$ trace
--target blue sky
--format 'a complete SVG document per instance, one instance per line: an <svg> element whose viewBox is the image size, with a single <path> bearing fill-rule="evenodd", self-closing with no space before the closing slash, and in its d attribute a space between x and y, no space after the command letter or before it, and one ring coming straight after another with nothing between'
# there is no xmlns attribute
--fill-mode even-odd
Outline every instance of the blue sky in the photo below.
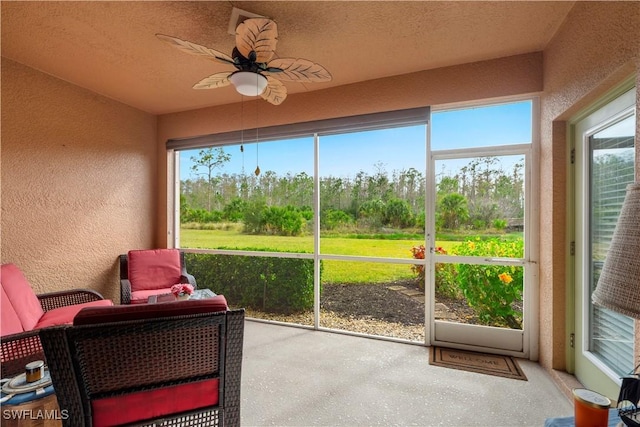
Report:
<svg viewBox="0 0 640 427"><path fill-rule="evenodd" d="M413 167L423 172L425 168L425 145L426 131L424 126L407 127L320 137L320 172L322 176L351 177L361 170L373 175L380 166L388 173ZM525 143L531 142L531 101L477 108L436 112L432 112L431 137L433 150ZM243 154L238 145L223 148L231 156L231 161L225 165L223 172L234 173L252 173L258 164L263 173L271 169L279 175L305 173L313 176L313 137L299 139L259 143L257 147L254 141L246 141ZM199 150L181 151L181 179L188 179L190 172L190 157L196 155Z"/></svg>

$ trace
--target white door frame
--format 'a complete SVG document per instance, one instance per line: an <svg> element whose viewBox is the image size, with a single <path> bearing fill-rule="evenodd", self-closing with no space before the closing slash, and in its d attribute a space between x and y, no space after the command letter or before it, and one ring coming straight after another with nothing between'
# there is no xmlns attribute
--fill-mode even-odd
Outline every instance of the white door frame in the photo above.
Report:
<svg viewBox="0 0 640 427"><path fill-rule="evenodd" d="M435 262L470 263L492 265L519 265L524 267L523 316L523 329L519 330L477 325L462 324L437 320L435 318L434 298L430 297L429 318L431 332L429 344L494 353L505 354L537 360L537 345L532 353L531 343L534 339L537 344L537 326L533 327L538 318L537 304L531 302L537 301L538 287L537 243L531 238L534 225L538 216L537 204L532 201L533 187L533 143L501 146L431 151L429 157L427 180L427 190L429 194L428 216L429 222L428 242L431 254L426 273L426 281L429 285L431 295L435 295ZM435 171L435 161L444 160L507 155L522 155L525 159L524 179L525 183L525 198L524 257L520 259L494 259L482 257L466 257L435 254L435 196L436 192Z"/></svg>
<svg viewBox="0 0 640 427"><path fill-rule="evenodd" d="M610 397L617 398L621 381L619 376L589 351L589 315L588 311L590 296L584 289L588 285L585 270L590 261L590 254L585 248L589 233L589 211L583 208L589 201L589 190L588 183L590 179L588 139L593 134L615 122L634 114L636 102L634 85L627 83L621 86L624 90L618 89L587 112L578 116L569 122L570 132L572 136L575 152L574 190L573 207L575 226L575 241L576 253L574 269L574 290L569 299L575 311L573 324L575 349L569 364L578 379L586 386Z"/></svg>

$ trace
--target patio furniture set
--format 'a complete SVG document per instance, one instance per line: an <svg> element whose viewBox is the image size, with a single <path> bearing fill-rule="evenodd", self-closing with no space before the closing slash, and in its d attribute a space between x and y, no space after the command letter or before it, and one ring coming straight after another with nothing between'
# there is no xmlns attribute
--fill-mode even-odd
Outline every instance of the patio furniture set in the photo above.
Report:
<svg viewBox="0 0 640 427"><path fill-rule="evenodd" d="M115 305L95 291L81 289L36 295L21 270L15 264L3 264L1 272L1 365L3 378L25 376L25 365L36 360L46 361L47 369L59 406L58 417L63 426L162 425L240 425L240 382L244 328L244 309L230 310L224 295L217 295L208 289L196 290L193 299L178 302L170 290L174 284L188 284L196 288L195 278L186 272L183 253L176 249L130 251L120 257L121 275L121 305Z"/></svg>

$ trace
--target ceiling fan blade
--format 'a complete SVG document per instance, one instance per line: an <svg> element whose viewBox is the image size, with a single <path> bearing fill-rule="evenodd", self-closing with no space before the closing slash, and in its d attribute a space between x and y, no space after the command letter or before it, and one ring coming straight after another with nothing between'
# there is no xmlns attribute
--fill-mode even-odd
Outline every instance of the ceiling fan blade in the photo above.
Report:
<svg viewBox="0 0 640 427"><path fill-rule="evenodd" d="M192 89L213 89L230 85L231 83L228 77L233 73L229 72L220 72L212 75L203 79L199 82L194 85Z"/></svg>
<svg viewBox="0 0 640 427"><path fill-rule="evenodd" d="M268 102L274 105L278 105L282 103L285 99L287 95L287 90L283 83L270 77L267 77L268 84L264 91L262 92L261 97Z"/></svg>
<svg viewBox="0 0 640 427"><path fill-rule="evenodd" d="M271 61L267 64L268 68L264 73L280 80L289 81L316 82L326 82L332 80L331 74L322 66L306 59L284 58L279 58ZM283 71L271 71L274 67Z"/></svg>
<svg viewBox="0 0 640 427"><path fill-rule="evenodd" d="M266 63L273 57L277 42L277 27L275 22L269 19L261 18L252 18L244 21L236 27L236 46L238 50L245 58L250 59L250 55L252 51L256 53L255 63Z"/></svg>
<svg viewBox="0 0 640 427"><path fill-rule="evenodd" d="M174 37L161 34L155 34L158 38L175 47L185 52L190 54L204 57L211 60L216 60L219 62L234 64L233 60L230 56L216 50Z"/></svg>

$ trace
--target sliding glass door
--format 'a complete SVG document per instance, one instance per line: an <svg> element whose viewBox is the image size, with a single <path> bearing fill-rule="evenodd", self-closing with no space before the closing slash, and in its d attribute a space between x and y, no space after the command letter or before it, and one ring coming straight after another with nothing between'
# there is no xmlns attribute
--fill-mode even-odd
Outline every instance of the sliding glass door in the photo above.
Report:
<svg viewBox="0 0 640 427"><path fill-rule="evenodd" d="M635 88L612 101L575 124L576 232L575 303L575 373L579 380L586 386L615 399L619 390L620 378L633 371L634 319L593 304L590 296L595 290L625 196L627 184L634 182L635 168Z"/></svg>

